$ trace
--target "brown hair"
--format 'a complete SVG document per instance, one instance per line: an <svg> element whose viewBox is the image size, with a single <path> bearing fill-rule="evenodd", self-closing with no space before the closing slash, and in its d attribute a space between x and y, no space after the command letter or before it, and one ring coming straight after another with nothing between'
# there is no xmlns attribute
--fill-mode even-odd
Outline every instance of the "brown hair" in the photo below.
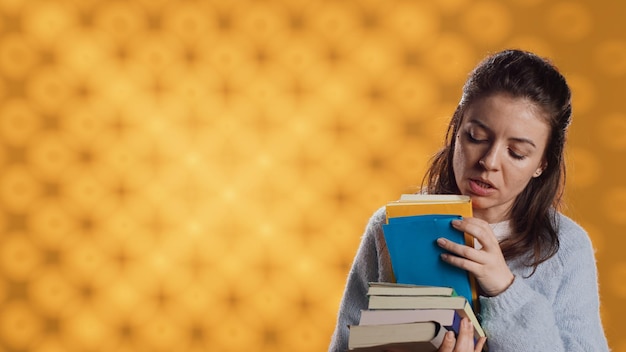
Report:
<svg viewBox="0 0 626 352"><path fill-rule="evenodd" d="M498 93L505 93L516 98L524 98L534 103L544 114L551 128L550 134L544 157L545 168L540 176L532 179L525 188L517 197L510 211L510 216L513 232L512 236L501 242L501 248L506 259L524 257L527 265L533 267L533 272L539 264L553 256L559 249L557 213L562 196L566 173L564 158L564 150L567 129L571 121L571 93L565 79L549 61L531 53L519 50L506 50L490 56L483 60L470 74L463 88L463 94L449 124L445 140L445 145L433 158L423 181L424 188L428 193L449 194L456 194L460 192L457 186L452 165L457 134L465 111L476 100Z"/></svg>

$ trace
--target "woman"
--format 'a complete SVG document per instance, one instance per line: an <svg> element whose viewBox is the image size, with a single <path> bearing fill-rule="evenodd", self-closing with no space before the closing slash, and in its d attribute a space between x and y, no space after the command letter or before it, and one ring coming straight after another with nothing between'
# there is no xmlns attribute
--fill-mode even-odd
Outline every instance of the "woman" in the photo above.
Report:
<svg viewBox="0 0 626 352"><path fill-rule="evenodd" d="M424 180L424 190L433 194L463 194L471 197L474 217L453 222L453 226L475 237L479 244L475 249L440 239L437 244L448 251L441 260L474 273L479 284L482 325L486 333L489 351L609 351L600 319L597 274L592 246L586 232L578 225L558 211L565 178L564 148L567 129L571 120L571 92L563 76L547 61L531 53L517 50L507 50L488 57L474 69L463 88L463 95L448 127L445 147L435 155ZM384 209L380 209L370 219L349 275L338 316L337 325L329 351L347 351L348 325L357 324L361 309L367 309L367 283L371 281L391 281L391 265L381 226L385 221ZM482 349L482 340L475 345L469 328L461 331L456 340L449 333L439 351L477 351Z"/></svg>

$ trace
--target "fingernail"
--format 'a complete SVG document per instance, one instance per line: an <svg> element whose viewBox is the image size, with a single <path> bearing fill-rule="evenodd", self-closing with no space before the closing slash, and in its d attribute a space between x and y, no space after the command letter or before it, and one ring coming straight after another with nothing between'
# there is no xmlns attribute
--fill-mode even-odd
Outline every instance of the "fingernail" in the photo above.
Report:
<svg viewBox="0 0 626 352"><path fill-rule="evenodd" d="M457 226L460 225L461 221L462 220L454 219L456 220L452 220L451 223L453 226Z"/></svg>
<svg viewBox="0 0 626 352"><path fill-rule="evenodd" d="M443 246L444 245L445 245L447 241L446 240L445 238L438 238L437 241L438 244Z"/></svg>

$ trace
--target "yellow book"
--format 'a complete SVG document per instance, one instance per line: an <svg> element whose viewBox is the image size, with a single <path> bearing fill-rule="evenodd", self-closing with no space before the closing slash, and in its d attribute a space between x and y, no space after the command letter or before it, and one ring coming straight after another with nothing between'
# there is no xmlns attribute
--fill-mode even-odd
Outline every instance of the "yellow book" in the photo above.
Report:
<svg viewBox="0 0 626 352"><path fill-rule="evenodd" d="M472 217L472 210L471 199L469 196L457 195L442 195L420 194L403 194L399 200L387 203L386 212L387 218L394 217L435 214L450 215L457 215L465 217Z"/></svg>

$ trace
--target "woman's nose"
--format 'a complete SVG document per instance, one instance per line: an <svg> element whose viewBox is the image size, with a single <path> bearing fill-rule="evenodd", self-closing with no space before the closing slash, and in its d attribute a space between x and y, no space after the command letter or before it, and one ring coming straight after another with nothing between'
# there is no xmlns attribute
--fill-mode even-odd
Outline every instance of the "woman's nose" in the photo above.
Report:
<svg viewBox="0 0 626 352"><path fill-rule="evenodd" d="M491 146L485 153L479 161L479 164L486 170L490 171L494 171L499 169L500 160L498 154L498 150L499 148L495 146Z"/></svg>

